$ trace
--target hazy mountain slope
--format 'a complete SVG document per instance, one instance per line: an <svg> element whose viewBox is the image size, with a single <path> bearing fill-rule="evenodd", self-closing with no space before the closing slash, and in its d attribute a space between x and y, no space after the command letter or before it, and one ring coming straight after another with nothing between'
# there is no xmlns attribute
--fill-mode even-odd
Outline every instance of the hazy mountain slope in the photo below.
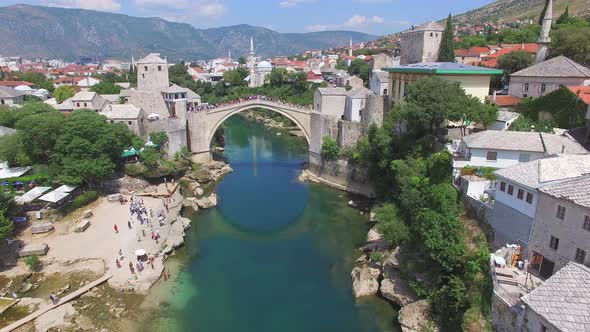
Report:
<svg viewBox="0 0 590 332"><path fill-rule="evenodd" d="M539 17L546 0L499 0L483 7L468 12L457 16L458 22L476 22L492 20L497 20L500 22L506 22L529 18L537 19ZM554 2L554 18L558 17L565 9L569 4L569 11L571 15L582 16L590 16L590 0L558 0Z"/></svg>
<svg viewBox="0 0 590 332"><path fill-rule="evenodd" d="M255 39L257 55L288 55L310 49L319 49L347 44L350 37L357 41L367 41L376 37L356 32L327 31L315 33L283 34L267 29L246 25L241 25L208 29L197 29L188 24L171 22L158 18L141 18L124 15L87 10L23 5L0 7L0 54L33 57L39 56L73 58L83 55L122 58L128 58L132 55L138 56L151 52L159 52L172 59L209 58L226 55L229 49L235 57L248 53L250 36Z"/></svg>

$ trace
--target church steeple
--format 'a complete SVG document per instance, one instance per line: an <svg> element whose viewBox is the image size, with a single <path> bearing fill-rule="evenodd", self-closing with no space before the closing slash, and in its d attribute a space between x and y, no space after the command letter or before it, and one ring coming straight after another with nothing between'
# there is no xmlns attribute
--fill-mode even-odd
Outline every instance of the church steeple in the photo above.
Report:
<svg viewBox="0 0 590 332"><path fill-rule="evenodd" d="M553 0L547 0L547 8L545 14L542 21L542 25L540 35L537 43L539 47L536 56L536 63L540 63L546 59L548 47L551 41L549 34L551 29L552 19L552 10Z"/></svg>

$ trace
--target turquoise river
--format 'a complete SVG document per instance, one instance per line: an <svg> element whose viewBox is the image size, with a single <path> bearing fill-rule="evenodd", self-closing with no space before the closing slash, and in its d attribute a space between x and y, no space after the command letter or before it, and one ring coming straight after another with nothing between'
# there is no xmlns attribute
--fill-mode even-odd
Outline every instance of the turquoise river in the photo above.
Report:
<svg viewBox="0 0 590 332"><path fill-rule="evenodd" d="M347 205L348 196L344 193L317 185L297 182L297 178L307 157L307 145L292 138L277 135L261 125L238 116L226 120L226 144L224 154L235 170L219 183L216 190L219 198L218 208L198 212L194 217L184 246L171 261L172 279L164 285L158 285L155 291L159 304L142 322L139 331L210 331L221 332L248 331L265 332L342 331L398 331L396 312L385 300L375 297L356 299L352 295L350 273L358 254L354 251L362 245L369 227L368 218Z"/></svg>

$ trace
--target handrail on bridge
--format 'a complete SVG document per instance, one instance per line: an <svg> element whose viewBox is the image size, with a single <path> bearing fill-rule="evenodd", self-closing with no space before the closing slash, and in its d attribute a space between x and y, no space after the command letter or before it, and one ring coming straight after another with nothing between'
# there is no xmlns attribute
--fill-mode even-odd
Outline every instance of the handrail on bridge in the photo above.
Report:
<svg viewBox="0 0 590 332"><path fill-rule="evenodd" d="M314 108L311 106L304 106L285 102L278 99L261 95L256 95L243 98L220 104L214 104L200 105L195 108L188 108L187 111L192 112L211 110L225 107L229 106L240 105L238 104L254 101L265 101L289 107L303 109L307 110L311 110Z"/></svg>

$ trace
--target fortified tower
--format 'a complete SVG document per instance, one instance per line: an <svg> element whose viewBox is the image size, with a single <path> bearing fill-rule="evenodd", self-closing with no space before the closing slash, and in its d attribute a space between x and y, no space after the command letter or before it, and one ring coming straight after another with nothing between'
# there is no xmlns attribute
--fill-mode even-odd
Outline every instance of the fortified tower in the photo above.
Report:
<svg viewBox="0 0 590 332"><path fill-rule="evenodd" d="M551 39L549 35L550 33L552 21L552 6L553 2L552 0L548 0L547 5L547 9L544 17L542 22L542 26L540 34L538 41L538 50L536 56L536 63L542 62L546 59L548 47L551 41Z"/></svg>
<svg viewBox="0 0 590 332"><path fill-rule="evenodd" d="M436 22L428 22L417 27L413 27L409 30L402 33L400 45L401 49L401 55L400 64L407 64L427 62L436 62L438 58L438 54L442 38L442 34L445 28L440 24Z"/></svg>
<svg viewBox="0 0 590 332"><path fill-rule="evenodd" d="M161 92L169 87L169 82L168 65L166 60L161 58L159 53L152 53L137 61L137 81L138 85L137 90L142 91Z"/></svg>

